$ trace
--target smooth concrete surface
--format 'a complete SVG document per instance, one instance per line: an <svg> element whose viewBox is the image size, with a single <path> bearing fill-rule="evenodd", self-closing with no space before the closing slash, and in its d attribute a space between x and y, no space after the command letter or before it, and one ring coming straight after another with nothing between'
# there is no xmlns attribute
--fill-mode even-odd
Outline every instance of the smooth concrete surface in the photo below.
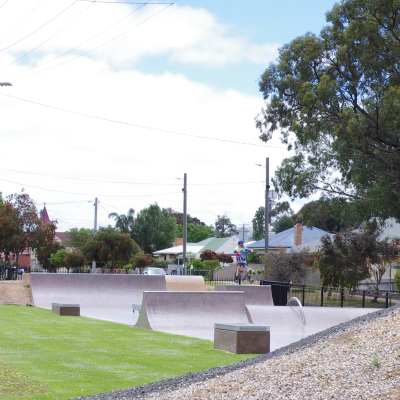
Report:
<svg viewBox="0 0 400 400"><path fill-rule="evenodd" d="M215 285L215 291L244 291L244 297L245 305L272 306L274 305L272 295L271 286L267 285L248 285L244 284L240 285Z"/></svg>
<svg viewBox="0 0 400 400"><path fill-rule="evenodd" d="M165 278L167 291L206 291L206 287L203 276L188 276L170 275L166 275Z"/></svg>
<svg viewBox="0 0 400 400"><path fill-rule="evenodd" d="M317 307L303 307L305 317L306 325L303 325L300 307L293 306L279 307L251 306L246 306L249 319L251 323L270 326L271 334L271 351L302 339L308 336L363 315L376 311L376 309L357 308Z"/></svg>
<svg viewBox="0 0 400 400"><path fill-rule="evenodd" d="M214 325L214 329L220 329L232 331L240 331L244 332L255 331L270 331L270 327L269 326L261 325L257 325L249 323L226 324L225 324L215 323Z"/></svg>
<svg viewBox="0 0 400 400"><path fill-rule="evenodd" d="M165 276L147 275L127 275L105 274L70 274L32 273L30 277L31 281L31 286L34 302L37 307L51 309L52 303L79 303L81 307L81 314L84 315L83 311L85 308L94 309L114 309L119 310L128 309L132 315L132 304L141 304L144 290L166 290Z"/></svg>
<svg viewBox="0 0 400 400"><path fill-rule="evenodd" d="M139 328L202 338L212 340L214 332L214 323L249 323L245 308L243 292L214 292L210 291L202 292L186 292L182 291L172 292L150 292L145 291L143 295L143 302L139 318L135 327Z"/></svg>
<svg viewBox="0 0 400 400"><path fill-rule="evenodd" d="M236 354L265 354L270 352L270 332L265 330L257 331L243 331L219 329L215 329L214 334L214 348L227 351Z"/></svg>

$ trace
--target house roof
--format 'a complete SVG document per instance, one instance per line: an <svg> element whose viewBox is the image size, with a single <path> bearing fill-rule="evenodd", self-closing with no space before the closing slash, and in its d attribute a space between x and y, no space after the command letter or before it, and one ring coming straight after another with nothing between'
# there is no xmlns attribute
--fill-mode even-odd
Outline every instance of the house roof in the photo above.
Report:
<svg viewBox="0 0 400 400"><path fill-rule="evenodd" d="M49 219L48 213L45 205L42 211L41 210L40 216L41 220L45 222L50 222L50 217Z"/></svg>
<svg viewBox="0 0 400 400"><path fill-rule="evenodd" d="M231 237L226 237L228 238L215 238L207 244L204 247L201 251L208 250L215 251L215 252L219 250L223 245L231 239Z"/></svg>
<svg viewBox="0 0 400 400"><path fill-rule="evenodd" d="M291 248L296 246L294 241L295 235L295 228L293 227L269 237L269 248L276 248L280 247L285 248ZM320 238L329 233L316 227L310 228L302 225L302 245L311 242ZM247 246L250 249L264 249L265 245L265 238Z"/></svg>
<svg viewBox="0 0 400 400"><path fill-rule="evenodd" d="M66 232L56 232L55 234L58 239L60 239L61 242L66 242L66 243L70 241L71 240L67 237Z"/></svg>

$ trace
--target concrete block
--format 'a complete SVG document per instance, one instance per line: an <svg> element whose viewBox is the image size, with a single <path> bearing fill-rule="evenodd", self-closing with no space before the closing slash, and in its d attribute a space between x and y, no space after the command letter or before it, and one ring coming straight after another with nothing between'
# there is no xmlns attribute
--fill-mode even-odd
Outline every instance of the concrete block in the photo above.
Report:
<svg viewBox="0 0 400 400"><path fill-rule="evenodd" d="M214 349L224 350L236 354L265 354L270 352L270 330L268 326L249 324L214 324Z"/></svg>
<svg viewBox="0 0 400 400"><path fill-rule="evenodd" d="M52 313L56 315L63 316L80 316L80 305L78 304L70 304L52 303Z"/></svg>

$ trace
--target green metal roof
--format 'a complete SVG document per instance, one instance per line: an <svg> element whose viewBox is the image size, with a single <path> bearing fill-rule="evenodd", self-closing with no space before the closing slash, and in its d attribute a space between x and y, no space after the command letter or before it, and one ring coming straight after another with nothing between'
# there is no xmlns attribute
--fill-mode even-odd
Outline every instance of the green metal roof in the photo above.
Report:
<svg viewBox="0 0 400 400"><path fill-rule="evenodd" d="M209 250L216 251L227 242L232 238L230 237L226 237L228 238L215 238L207 244L206 245L206 246L201 249L200 253L204 251L205 250Z"/></svg>

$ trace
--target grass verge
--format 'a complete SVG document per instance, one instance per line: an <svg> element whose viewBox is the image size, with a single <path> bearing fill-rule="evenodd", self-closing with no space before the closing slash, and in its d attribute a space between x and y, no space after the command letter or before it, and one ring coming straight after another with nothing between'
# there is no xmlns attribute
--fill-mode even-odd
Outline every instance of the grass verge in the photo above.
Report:
<svg viewBox="0 0 400 400"><path fill-rule="evenodd" d="M128 326L81 317L61 317L54 315L48 310L31 307L0 305L0 367L3 371L0 375L0 399L30 399L45 400L65 399L132 387L192 372L229 364L251 357L253 355L236 355L214 350L212 341L136 329Z"/></svg>

